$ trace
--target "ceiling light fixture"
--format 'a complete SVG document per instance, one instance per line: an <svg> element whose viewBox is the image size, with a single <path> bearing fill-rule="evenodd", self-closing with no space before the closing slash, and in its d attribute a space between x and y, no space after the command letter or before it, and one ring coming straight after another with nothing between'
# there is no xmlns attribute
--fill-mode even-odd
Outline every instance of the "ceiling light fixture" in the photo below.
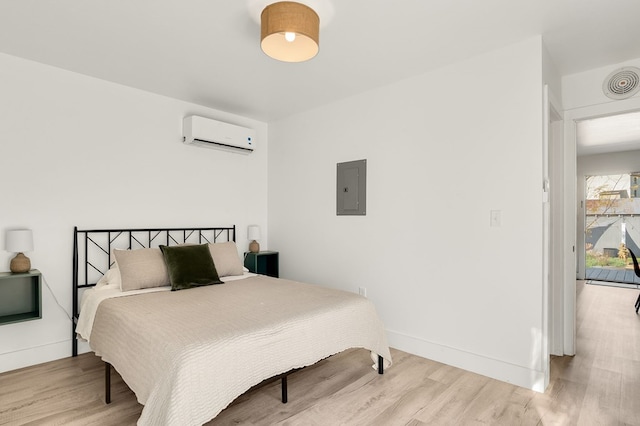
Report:
<svg viewBox="0 0 640 426"><path fill-rule="evenodd" d="M288 62L302 62L315 57L319 49L319 16L314 10L303 4L295 2L284 1L271 4L264 8L261 15L261 47L265 54L277 60Z"/></svg>

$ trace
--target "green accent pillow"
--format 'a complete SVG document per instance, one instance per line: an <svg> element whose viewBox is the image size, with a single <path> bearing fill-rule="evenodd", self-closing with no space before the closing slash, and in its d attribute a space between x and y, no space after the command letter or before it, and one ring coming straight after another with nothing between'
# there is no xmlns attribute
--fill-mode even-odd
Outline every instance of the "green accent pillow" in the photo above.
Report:
<svg viewBox="0 0 640 426"><path fill-rule="evenodd" d="M161 245L160 248L164 257L169 275L172 291L210 285L223 283L219 278L207 243L202 245L166 246Z"/></svg>

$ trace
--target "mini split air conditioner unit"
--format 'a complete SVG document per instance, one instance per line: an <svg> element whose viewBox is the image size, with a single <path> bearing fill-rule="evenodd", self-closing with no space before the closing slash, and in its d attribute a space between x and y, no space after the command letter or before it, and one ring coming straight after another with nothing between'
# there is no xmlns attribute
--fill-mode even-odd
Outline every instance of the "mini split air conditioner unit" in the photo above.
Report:
<svg viewBox="0 0 640 426"><path fill-rule="evenodd" d="M255 130L198 116L186 116L183 121L183 142L186 144L237 152L247 154L253 152L255 140Z"/></svg>

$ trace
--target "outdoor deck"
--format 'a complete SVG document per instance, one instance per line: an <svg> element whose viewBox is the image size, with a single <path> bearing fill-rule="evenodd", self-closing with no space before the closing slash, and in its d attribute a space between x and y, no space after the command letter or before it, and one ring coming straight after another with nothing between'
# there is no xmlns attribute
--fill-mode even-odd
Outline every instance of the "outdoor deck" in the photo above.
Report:
<svg viewBox="0 0 640 426"><path fill-rule="evenodd" d="M627 269L607 268L599 267L586 268L586 280L592 280L609 282L626 283L640 285L640 279L635 274L633 270Z"/></svg>

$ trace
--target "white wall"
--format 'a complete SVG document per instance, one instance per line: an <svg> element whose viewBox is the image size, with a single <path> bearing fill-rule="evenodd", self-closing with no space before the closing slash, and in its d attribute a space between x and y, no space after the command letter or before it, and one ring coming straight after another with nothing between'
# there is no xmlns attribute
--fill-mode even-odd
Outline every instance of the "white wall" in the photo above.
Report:
<svg viewBox="0 0 640 426"><path fill-rule="evenodd" d="M29 254L33 268L39 269L64 309L71 312L71 265L73 226L108 228L237 225L239 251L247 249L246 226L253 223L262 225L265 246L267 242L267 185L267 128L266 124L88 77L6 55L0 54L0 174L2 201L0 205L0 248L4 248L5 230L23 226L34 231L35 250ZM43 290L43 318L39 320L0 326L0 372L71 355L71 323L45 286ZM249 156L182 145L182 117L197 114L258 129L257 150ZM0 270L8 270L10 258L15 254L0 250Z"/></svg>
<svg viewBox="0 0 640 426"><path fill-rule="evenodd" d="M640 150L600 154L590 155L578 157L577 165L578 169L578 187L581 188L580 192L584 200L584 177L588 175L602 175L617 174L633 172L640 170Z"/></svg>
<svg viewBox="0 0 640 426"><path fill-rule="evenodd" d="M285 277L354 291L363 286L376 305L388 331L391 345L400 349L531 388L542 389L545 369L542 345L543 310L542 267L542 42L536 37L475 58L269 124L269 249L280 250L281 274ZM368 175L367 216L361 217L335 216L336 163L367 158ZM490 210L501 210L502 226L489 227Z"/></svg>
<svg viewBox="0 0 640 426"><path fill-rule="evenodd" d="M543 80L549 87L549 93L551 98L551 102L555 108L559 108L558 113L561 113L563 109L561 95L562 97L562 77L545 46L543 44L542 53L542 64Z"/></svg>

